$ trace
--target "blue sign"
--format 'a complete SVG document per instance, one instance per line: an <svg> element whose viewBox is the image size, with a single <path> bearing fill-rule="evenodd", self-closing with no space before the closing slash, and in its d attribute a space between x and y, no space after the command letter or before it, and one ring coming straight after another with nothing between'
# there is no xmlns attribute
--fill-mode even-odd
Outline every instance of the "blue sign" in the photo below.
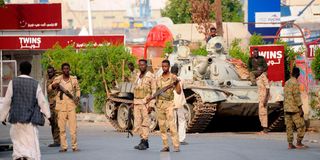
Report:
<svg viewBox="0 0 320 160"><path fill-rule="evenodd" d="M275 35L278 30L280 26L280 24L274 24L279 22L280 22L281 12L280 0L248 0L248 22L260 22L259 24L249 23L248 26L248 30L251 34L258 33L256 34L261 34L263 36L270 36ZM272 23L273 21L274 23L273 25Z"/></svg>

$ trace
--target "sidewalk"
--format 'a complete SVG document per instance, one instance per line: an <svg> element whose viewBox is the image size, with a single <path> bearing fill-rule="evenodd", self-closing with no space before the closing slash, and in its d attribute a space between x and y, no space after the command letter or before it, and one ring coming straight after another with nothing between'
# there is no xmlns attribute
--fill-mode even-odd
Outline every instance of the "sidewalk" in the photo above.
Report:
<svg viewBox="0 0 320 160"><path fill-rule="evenodd" d="M106 122L108 121L104 114L88 113L80 113L78 114L77 115L77 121L84 122L90 122L94 123L99 122Z"/></svg>

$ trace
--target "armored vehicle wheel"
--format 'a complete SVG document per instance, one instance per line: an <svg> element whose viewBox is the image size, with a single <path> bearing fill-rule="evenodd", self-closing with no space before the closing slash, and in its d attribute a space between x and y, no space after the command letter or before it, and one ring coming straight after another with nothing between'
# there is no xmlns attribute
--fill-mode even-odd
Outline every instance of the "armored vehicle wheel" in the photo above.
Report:
<svg viewBox="0 0 320 160"><path fill-rule="evenodd" d="M149 114L150 120L150 132L154 131L158 126L157 115L155 110L154 110Z"/></svg>
<svg viewBox="0 0 320 160"><path fill-rule="evenodd" d="M110 101L109 100L106 104L105 108L104 112L105 111L106 118L107 117L111 119L115 119L116 115L115 113L116 109L116 104L114 102Z"/></svg>
<svg viewBox="0 0 320 160"><path fill-rule="evenodd" d="M123 103L121 103L118 108L117 116L117 120L119 128L122 130L126 130L128 125L128 120L129 106L127 104Z"/></svg>
<svg viewBox="0 0 320 160"><path fill-rule="evenodd" d="M188 125L191 121L194 115L194 109L193 111L194 107L192 104L186 103L188 104L186 104L182 107L184 107L184 112L186 119L186 124Z"/></svg>

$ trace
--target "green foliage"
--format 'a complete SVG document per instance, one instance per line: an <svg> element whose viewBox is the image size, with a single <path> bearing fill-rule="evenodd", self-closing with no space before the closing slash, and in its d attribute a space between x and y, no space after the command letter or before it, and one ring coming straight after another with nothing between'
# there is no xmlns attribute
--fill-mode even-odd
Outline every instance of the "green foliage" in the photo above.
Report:
<svg viewBox="0 0 320 160"><path fill-rule="evenodd" d="M0 7L4 7L5 5L5 1L4 0L0 0Z"/></svg>
<svg viewBox="0 0 320 160"><path fill-rule="evenodd" d="M315 79L320 79L320 49L318 46L315 50L315 56L313 61L312 62L311 66L313 73L315 77Z"/></svg>
<svg viewBox="0 0 320 160"><path fill-rule="evenodd" d="M163 50L163 53L168 53L169 54L173 52L173 46L171 42L170 41L166 41L168 42L165 42L165 46Z"/></svg>
<svg viewBox="0 0 320 160"><path fill-rule="evenodd" d="M254 33L250 38L249 43L249 45L262 45L266 44L261 35L259 34Z"/></svg>
<svg viewBox="0 0 320 160"><path fill-rule="evenodd" d="M197 49L191 51L193 55L207 56L208 54L208 52L205 47L201 47Z"/></svg>
<svg viewBox="0 0 320 160"><path fill-rule="evenodd" d="M231 46L229 50L229 55L234 58L236 59L240 59L244 64L247 64L250 56L249 57L249 53L242 50L242 48L240 46L241 39L234 39L231 44Z"/></svg>
<svg viewBox="0 0 320 160"><path fill-rule="evenodd" d="M285 63L285 78L286 80L290 78L291 66L292 68L295 64L294 65L297 56L301 53L297 52L295 52L293 48L289 46L286 42L280 41L275 42L278 44L284 45ZM301 51L299 52L304 52L302 51Z"/></svg>
<svg viewBox="0 0 320 160"><path fill-rule="evenodd" d="M43 67L45 68L50 65L54 66L55 68L60 69L60 67L63 62L67 62L70 64L73 74L77 76L79 81L82 94L93 94L95 98L94 103L94 107L96 112L102 112L101 110L105 103L106 99L106 95L105 88L103 82L103 76L106 81L109 88L113 87L114 81L121 81L122 75L123 74L127 76L130 74L126 64L124 73L122 73L122 67L121 67L123 63L135 62L135 58L131 55L124 46L119 46L105 45L94 48L90 43L85 49L77 50L70 46L62 49L58 44L52 49L47 51L43 54L42 61ZM104 68L106 74L102 74L102 67Z"/></svg>
<svg viewBox="0 0 320 160"><path fill-rule="evenodd" d="M164 17L168 17L172 19L172 20L175 24L184 23L191 23L192 21L191 6L189 0L168 0L168 3L165 8L161 11L161 15ZM223 0L222 3L222 16L223 21L228 22L243 22L244 16L242 9L242 5L239 0ZM212 11L211 17L212 20L216 19ZM210 0L210 3L213 4L215 0Z"/></svg>
<svg viewBox="0 0 320 160"><path fill-rule="evenodd" d="M190 5L189 0L170 0L166 3L168 3L164 9L165 10L161 10L161 16L164 17L169 17L175 24L184 23L191 23L192 21L190 9Z"/></svg>

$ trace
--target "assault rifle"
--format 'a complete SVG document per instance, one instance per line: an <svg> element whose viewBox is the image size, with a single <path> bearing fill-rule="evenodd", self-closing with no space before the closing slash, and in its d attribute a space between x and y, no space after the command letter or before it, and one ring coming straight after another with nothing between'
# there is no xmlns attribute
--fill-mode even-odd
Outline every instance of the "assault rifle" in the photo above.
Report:
<svg viewBox="0 0 320 160"><path fill-rule="evenodd" d="M59 93L60 100L63 100L63 94L64 94L68 97L73 100L76 105L78 105L79 101L78 97L73 96L70 92L61 85L59 84L60 95Z"/></svg>

